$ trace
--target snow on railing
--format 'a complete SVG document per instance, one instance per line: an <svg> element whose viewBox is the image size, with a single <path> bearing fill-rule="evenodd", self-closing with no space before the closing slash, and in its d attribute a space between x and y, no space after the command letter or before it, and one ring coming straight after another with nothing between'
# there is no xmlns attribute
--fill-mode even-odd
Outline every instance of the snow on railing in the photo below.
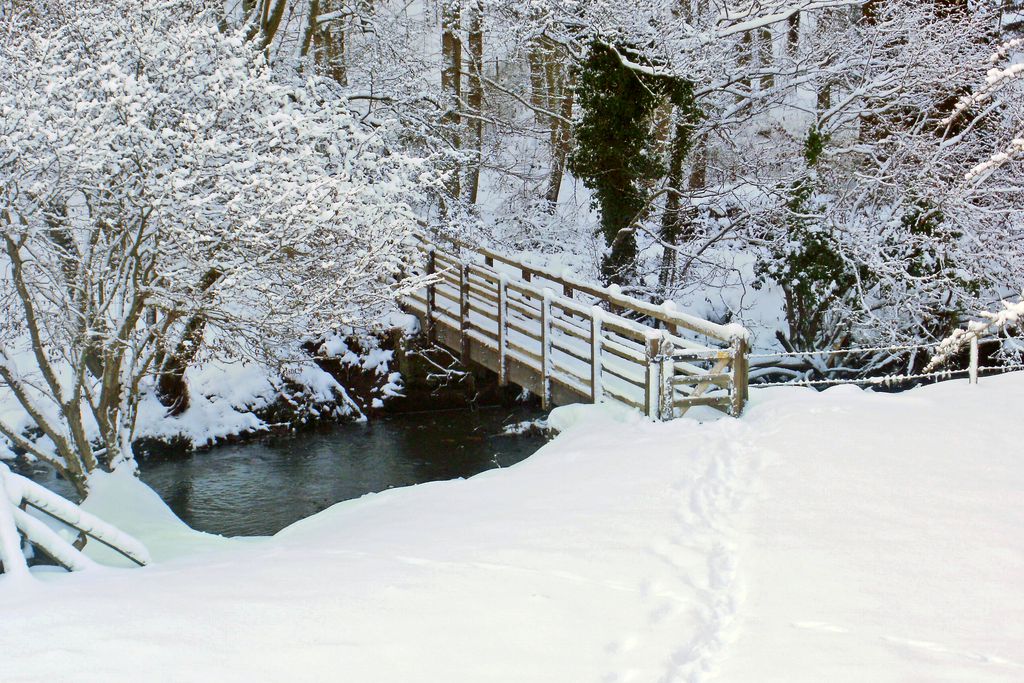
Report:
<svg viewBox="0 0 1024 683"><path fill-rule="evenodd" d="M961 350L966 343L970 345L970 383L977 383L978 378L979 348L979 341L986 336L1005 329L1020 322L1024 315L1024 293L1020 302L1013 303L1002 301L1003 309L996 312L984 312L980 314L985 320L969 322L966 329L959 329L941 342L935 354L925 370L928 371L940 366Z"/></svg>
<svg viewBox="0 0 1024 683"><path fill-rule="evenodd" d="M28 568L23 541L35 547L68 571L81 571L96 566L94 562L82 553L80 548L60 535L41 520L27 513L30 507L76 530L87 538L92 539L112 549L141 567L151 562L148 551L141 542L69 501L22 476L12 472L7 465L0 463L0 562L3 566L3 572L9 574L27 574Z"/></svg>

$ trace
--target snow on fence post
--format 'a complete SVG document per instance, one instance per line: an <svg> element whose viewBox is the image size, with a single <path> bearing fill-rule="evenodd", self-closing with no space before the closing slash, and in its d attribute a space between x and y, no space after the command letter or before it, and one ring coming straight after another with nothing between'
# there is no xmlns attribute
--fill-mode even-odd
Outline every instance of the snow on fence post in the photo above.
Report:
<svg viewBox="0 0 1024 683"><path fill-rule="evenodd" d="M507 325L506 321L507 315L507 282L505 274L499 274L498 279L498 376L499 386L505 386L508 382L507 357Z"/></svg>
<svg viewBox="0 0 1024 683"><path fill-rule="evenodd" d="M661 405L660 394L661 381L660 377L662 345L663 339L659 331L655 330L647 330L645 337L645 390L644 411L647 416L654 419L660 419L660 409Z"/></svg>
<svg viewBox="0 0 1024 683"><path fill-rule="evenodd" d="M731 349L733 374L732 381L731 414L737 418L742 412L747 396L748 371L747 346L746 339L740 336L735 336L732 341Z"/></svg>
<svg viewBox="0 0 1024 683"><path fill-rule="evenodd" d="M426 273L428 280L426 295L425 312L426 333L428 342L432 342L436 341L436 335L434 319L434 311L436 304L436 285L432 278L436 272L436 247L432 244L428 247L426 267Z"/></svg>
<svg viewBox="0 0 1024 683"><path fill-rule="evenodd" d="M468 365L470 358L470 340L468 334L470 327L469 271L471 267L467 264L463 264L460 270L460 331L461 361L464 365Z"/></svg>
<svg viewBox="0 0 1024 683"><path fill-rule="evenodd" d="M551 396L551 308L552 292L550 288L544 287L541 311L541 353L542 375L542 407L546 410L550 406Z"/></svg>
<svg viewBox="0 0 1024 683"><path fill-rule="evenodd" d="M969 366L969 384L978 384L979 349L979 343L978 336L976 335L970 339Z"/></svg>
<svg viewBox="0 0 1024 683"><path fill-rule="evenodd" d="M592 402L596 404L601 402L603 398L602 375L602 332L603 310L595 304L591 309L591 394Z"/></svg>

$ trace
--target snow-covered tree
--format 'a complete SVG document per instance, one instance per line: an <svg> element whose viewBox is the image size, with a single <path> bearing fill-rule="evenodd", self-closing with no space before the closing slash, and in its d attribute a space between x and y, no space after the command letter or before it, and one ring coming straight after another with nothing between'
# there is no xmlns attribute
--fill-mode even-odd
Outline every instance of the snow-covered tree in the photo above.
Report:
<svg viewBox="0 0 1024 683"><path fill-rule="evenodd" d="M336 325L365 325L414 283L403 277L416 202L436 183L428 161L404 154L402 136L386 118L368 126L332 93L333 82L289 69L270 69L260 44L241 31L227 30L215 7L195 0L173 0L156 4L140 0L39 0L29 12L9 13L0 35L0 390L20 404L26 419L0 413L0 433L12 448L48 462L84 492L90 470L130 464L139 396L161 372L175 370L168 357L211 343L217 353L280 359L298 339Z"/></svg>

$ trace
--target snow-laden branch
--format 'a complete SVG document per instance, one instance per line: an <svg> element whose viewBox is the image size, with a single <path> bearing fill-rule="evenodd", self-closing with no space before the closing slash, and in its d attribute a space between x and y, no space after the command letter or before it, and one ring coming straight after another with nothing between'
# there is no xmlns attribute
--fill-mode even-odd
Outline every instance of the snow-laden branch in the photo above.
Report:
<svg viewBox="0 0 1024 683"><path fill-rule="evenodd" d="M808 0L803 2L784 5L780 7L771 8L766 14L759 3L752 3L751 7L761 9L760 13L755 15L753 9L746 13L742 20L729 25L716 31L713 36L709 36L706 40L714 38L725 38L737 34L758 31L789 20L794 16L804 12L811 13L831 9L861 6L865 4L867 0ZM736 19L725 14L722 21Z"/></svg>
<svg viewBox="0 0 1024 683"><path fill-rule="evenodd" d="M1013 54L1024 45L1024 39L1017 38L1001 43L988 60L993 66L987 73L983 84L972 92L961 97L956 103L949 115L940 121L940 128L948 132L951 126L980 105L990 105L970 122L968 126L973 127L979 118L989 116L1003 104L1001 95L1006 90L1019 83L1024 73L1024 63L1016 61L999 68L998 63L1012 59ZM990 176L997 170L1024 153L1024 131L1018 131L1017 135L1001 149L993 152L989 158L975 165L963 175L967 185L977 185Z"/></svg>
<svg viewBox="0 0 1024 683"><path fill-rule="evenodd" d="M927 373L939 367L973 341L980 340L986 336L998 332L1021 322L1024 317L1024 294L1021 301L1013 303L1005 301L1001 302L1004 308L995 312L984 311L979 314L984 320L969 322L966 328L957 329L950 336L943 340L925 369Z"/></svg>

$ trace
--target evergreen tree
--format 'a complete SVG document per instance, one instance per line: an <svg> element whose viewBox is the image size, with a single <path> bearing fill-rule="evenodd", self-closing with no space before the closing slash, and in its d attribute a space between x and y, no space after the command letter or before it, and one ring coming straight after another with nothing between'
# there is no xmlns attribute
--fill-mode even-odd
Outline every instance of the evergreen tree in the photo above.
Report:
<svg viewBox="0 0 1024 683"><path fill-rule="evenodd" d="M637 251L632 226L648 213L652 184L666 175L667 170L659 155L651 133L651 120L658 107L668 98L675 104L693 107L692 84L666 76L651 75L624 65L617 49L595 42L577 77L577 95L583 115L575 130L576 145L569 160L569 168L594 194L594 201L601 214L600 228L610 249L602 264L602 275L607 283L623 283L631 278ZM678 149L688 149L688 142Z"/></svg>

